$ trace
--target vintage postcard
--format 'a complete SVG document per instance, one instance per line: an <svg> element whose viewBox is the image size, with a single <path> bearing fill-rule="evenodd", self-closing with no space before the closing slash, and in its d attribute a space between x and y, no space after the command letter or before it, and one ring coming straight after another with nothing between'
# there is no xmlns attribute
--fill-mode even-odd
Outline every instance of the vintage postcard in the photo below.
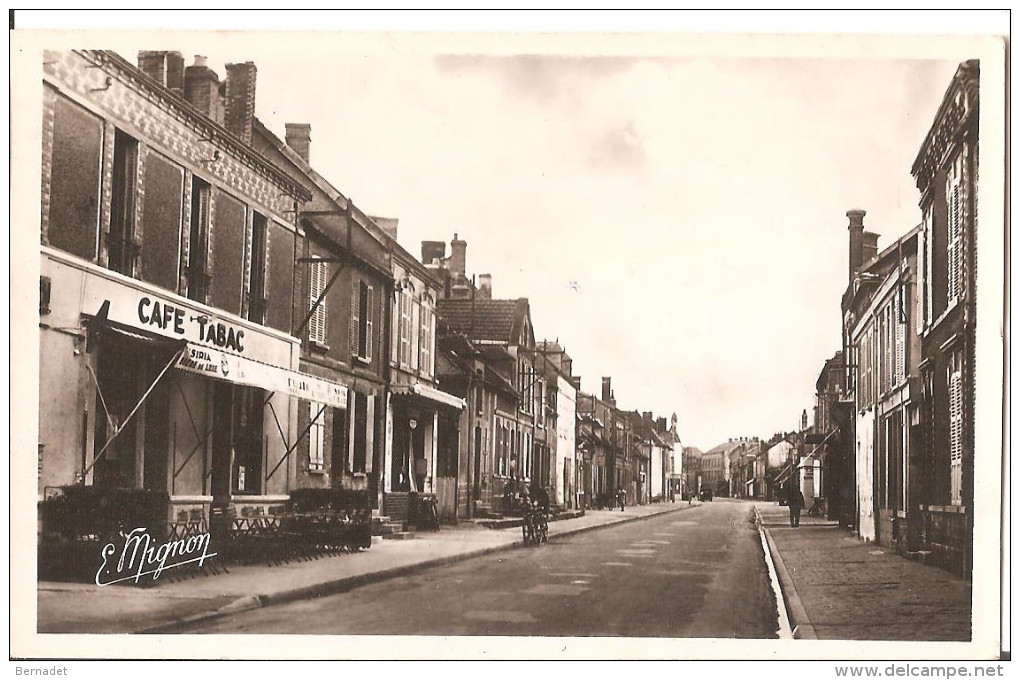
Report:
<svg viewBox="0 0 1020 680"><path fill-rule="evenodd" d="M800 35L592 32L275 30L12 30L11 359L12 659L931 659L933 666L872 664L877 675L939 675L938 659L992 662L1002 657L1004 463L1003 394L1005 39L996 36Z"/></svg>

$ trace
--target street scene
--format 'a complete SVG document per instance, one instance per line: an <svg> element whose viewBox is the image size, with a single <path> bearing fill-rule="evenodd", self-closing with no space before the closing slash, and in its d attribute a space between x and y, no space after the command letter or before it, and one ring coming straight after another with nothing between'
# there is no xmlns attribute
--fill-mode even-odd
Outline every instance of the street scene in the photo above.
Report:
<svg viewBox="0 0 1020 680"><path fill-rule="evenodd" d="M153 636L415 636L800 641L972 642L978 628L974 583L991 568L980 547L1000 509L995 443L982 438L980 372L983 333L1000 325L977 300L983 60L964 53L929 59L696 58L664 49L663 56L401 50L388 43L307 40L300 55L243 40L168 34L150 45L122 36L107 49L47 48L42 53L41 206L37 255L40 265L35 601L35 633Z"/></svg>

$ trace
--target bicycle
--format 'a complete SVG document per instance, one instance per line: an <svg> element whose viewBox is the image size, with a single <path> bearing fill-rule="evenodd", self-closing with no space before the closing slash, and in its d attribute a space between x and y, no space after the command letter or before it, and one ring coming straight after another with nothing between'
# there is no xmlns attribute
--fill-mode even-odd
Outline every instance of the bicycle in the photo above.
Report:
<svg viewBox="0 0 1020 680"><path fill-rule="evenodd" d="M529 542L537 544L548 542L548 519L543 509L536 503L534 503L526 509L523 517L522 530L523 541L526 546Z"/></svg>

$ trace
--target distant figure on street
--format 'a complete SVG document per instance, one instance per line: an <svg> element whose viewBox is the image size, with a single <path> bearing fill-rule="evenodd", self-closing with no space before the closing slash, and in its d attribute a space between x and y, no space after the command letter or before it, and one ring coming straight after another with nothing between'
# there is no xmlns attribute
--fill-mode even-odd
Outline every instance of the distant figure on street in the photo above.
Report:
<svg viewBox="0 0 1020 680"><path fill-rule="evenodd" d="M621 512L625 510L625 500L626 492L623 488L617 491L617 501L619 505Z"/></svg>
<svg viewBox="0 0 1020 680"><path fill-rule="evenodd" d="M790 516L790 521L791 527L799 527L800 515L805 503L804 497L800 490L795 485L788 488L787 497Z"/></svg>

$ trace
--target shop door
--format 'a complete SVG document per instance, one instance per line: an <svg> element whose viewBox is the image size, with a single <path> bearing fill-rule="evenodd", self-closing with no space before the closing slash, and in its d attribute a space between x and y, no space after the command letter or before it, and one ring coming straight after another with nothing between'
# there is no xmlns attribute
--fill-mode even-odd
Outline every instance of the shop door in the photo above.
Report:
<svg viewBox="0 0 1020 680"><path fill-rule="evenodd" d="M233 385L216 381L213 392L213 419L211 444L212 450L211 481L211 492L217 505L229 503L232 488L231 475L233 467Z"/></svg>

